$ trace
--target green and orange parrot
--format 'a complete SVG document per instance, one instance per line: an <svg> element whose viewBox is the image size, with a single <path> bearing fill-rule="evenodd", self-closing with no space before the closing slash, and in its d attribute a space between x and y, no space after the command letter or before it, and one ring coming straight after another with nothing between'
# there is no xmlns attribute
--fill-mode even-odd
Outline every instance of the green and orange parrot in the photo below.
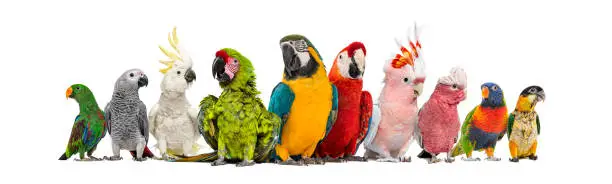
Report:
<svg viewBox="0 0 612 184"><path fill-rule="evenodd" d="M59 160L66 160L76 153L79 153L79 160L84 161L97 161L101 159L95 157L91 154L96 150L97 145L106 134L106 123L104 117L104 112L99 107L91 90L86 86L82 84L74 84L66 90L66 98L71 98L77 101L80 109L79 115L76 116L66 150L60 157ZM85 153L87 153L87 158L85 158Z"/></svg>
<svg viewBox="0 0 612 184"><path fill-rule="evenodd" d="M515 110L509 115L507 128L508 130L509 148L511 156L510 161L513 162L517 162L522 158L528 158L531 160L537 160L536 150L537 146L537 138L540 133L540 119L538 113L534 110L537 103L545 100L545 94L543 89L538 86L529 86L522 91L518 99Z"/></svg>
<svg viewBox="0 0 612 184"><path fill-rule="evenodd" d="M474 150L478 151L485 150L487 156L486 160L493 161L498 161L502 159L493 156L496 143L505 135L508 116L504 95L502 90L496 83L486 83L481 85L482 95L483 98L480 105L476 106L467 116L461 127L461 135L459 140L453 149L451 157L454 157L464 153L466 154L467 158L462 159L466 161L479 161L479 158L472 158L472 153Z"/></svg>

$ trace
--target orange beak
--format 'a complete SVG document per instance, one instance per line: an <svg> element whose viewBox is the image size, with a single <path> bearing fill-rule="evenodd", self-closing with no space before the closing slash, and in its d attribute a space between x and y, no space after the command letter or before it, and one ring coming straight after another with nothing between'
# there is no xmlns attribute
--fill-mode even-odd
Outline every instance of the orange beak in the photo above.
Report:
<svg viewBox="0 0 612 184"><path fill-rule="evenodd" d="M489 91L487 87L483 87L482 90L482 97L484 98L488 98L489 96Z"/></svg>
<svg viewBox="0 0 612 184"><path fill-rule="evenodd" d="M72 87L69 87L66 91L66 98L68 99L72 93L73 92Z"/></svg>

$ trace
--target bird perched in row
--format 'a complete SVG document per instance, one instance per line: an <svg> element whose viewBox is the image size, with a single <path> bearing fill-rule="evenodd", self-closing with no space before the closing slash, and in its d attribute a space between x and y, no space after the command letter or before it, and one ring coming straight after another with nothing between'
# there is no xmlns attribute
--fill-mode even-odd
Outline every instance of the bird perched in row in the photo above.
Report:
<svg viewBox="0 0 612 184"><path fill-rule="evenodd" d="M149 135L149 126L146 107L144 103L139 98L139 89L148 85L148 78L141 69L130 69L122 74L116 81L111 101L107 105L105 109L105 119L108 125L108 132L112 139L112 145L113 155L108 160L121 160L120 150L128 150L137 161L143 161L147 158L153 158L154 156L147 146Z"/></svg>
<svg viewBox="0 0 612 184"><path fill-rule="evenodd" d="M506 129L508 114L503 92L499 85L490 82L481 85L482 95L482 99L481 103L468 113L461 127L461 136L459 141L453 149L451 156L454 157L465 153L467 157L462 159L466 161L479 161L481 158L472 158L472 152L475 151L485 150L487 156L486 160L493 161L498 161L501 159L493 156L497 141L498 141L504 136Z"/></svg>
<svg viewBox="0 0 612 184"><path fill-rule="evenodd" d="M311 157L320 141L324 138L331 129L336 118L336 112L338 108L338 96L336 87L330 83L327 77L325 67L320 55L311 42L305 37L301 35L290 35L283 37L280 41L280 46L282 50L284 65L284 71L282 80L273 90L268 108L282 119L280 137L275 149L276 156L282 161L281 164L288 164L297 165L322 163ZM301 156L299 161L294 160ZM295 159L290 157L295 155Z"/></svg>
<svg viewBox="0 0 612 184"><path fill-rule="evenodd" d="M216 52L214 62L212 66L213 75L219 82L219 86L224 90L218 98L212 95L207 96L201 101L198 119L201 126L200 131L207 143L214 149L215 153L204 154L190 158L186 158L178 161L212 161L213 166L223 165L229 162L238 162L236 166L249 166L257 162L265 162L269 161L275 145L279 137L280 125L280 118L267 110L258 96L259 92L256 87L256 75L251 61L235 50L230 48L226 48Z"/></svg>
<svg viewBox="0 0 612 184"><path fill-rule="evenodd" d="M509 144L509 148L511 156L510 161L513 162L518 162L520 158L524 158L526 157L532 160L537 160L536 150L538 142L537 143L537 138L540 133L540 121L538 113L534 110L537 103L545 100L545 94L543 89L538 86L529 86L522 91L518 99L515 110L509 115L507 129Z"/></svg>
<svg viewBox="0 0 612 184"><path fill-rule="evenodd" d="M366 138L365 145L366 151L365 156L379 161L394 162L402 161L409 162L411 157L404 158L404 155L407 151L413 139L414 130L417 123L417 97L422 93L423 85L425 78L424 67L424 63L419 40L419 33L415 25L414 30L416 41L413 42L409 33L408 38L410 51L397 40L396 41L401 50L401 54L396 54L394 58L388 63L384 67L385 76L384 81L384 86L379 97L378 102L374 107L371 127Z"/></svg>
<svg viewBox="0 0 612 184"><path fill-rule="evenodd" d="M91 90L86 86L82 84L75 84L66 89L66 98L73 98L79 105L79 112L74 121L71 133L65 152L60 156L59 160L66 160L75 154L79 153L79 160L84 161L96 161L101 159L97 158L92 155L101 139L106 135L106 127L107 125L104 119L104 113L99 107ZM86 159L84 153L88 154Z"/></svg>
<svg viewBox="0 0 612 184"><path fill-rule="evenodd" d="M338 107L337 118L330 132L320 144L316 152L317 157L326 158L326 161L343 161L347 160L364 161L363 158L354 156L359 146L366 135L372 114L372 97L368 91L362 91L363 85L363 76L365 69L365 63L366 49L362 42L353 42L339 52L335 59L329 74L329 81L335 85L338 91Z"/></svg>
<svg viewBox="0 0 612 184"><path fill-rule="evenodd" d="M458 113L457 106L461 101L465 100L467 92L467 78L466 74L462 68L456 67L451 70L449 75L440 78L437 83L433 93L429 99L420 110L418 114L418 124L415 136L417 142L423 150L417 157L427 159L429 163L435 163L441 161L436 156L441 153L447 153L446 163L455 161L451 156L450 152L457 141L458 134L461 124Z"/></svg>
<svg viewBox="0 0 612 184"><path fill-rule="evenodd" d="M176 27L172 32L168 34L168 39L172 48L175 52L170 51L159 45L160 49L169 59L160 61L168 67L159 71L164 75L160 87L162 92L158 102L152 107L148 116L149 122L149 130L156 139L158 148L163 159L168 160L168 153L175 155L190 155L197 151L197 141L200 137L197 119L198 112L196 108L192 108L186 97L186 91L191 84L196 78L195 72L192 69L193 63L186 50L180 45L179 40L176 34Z"/></svg>

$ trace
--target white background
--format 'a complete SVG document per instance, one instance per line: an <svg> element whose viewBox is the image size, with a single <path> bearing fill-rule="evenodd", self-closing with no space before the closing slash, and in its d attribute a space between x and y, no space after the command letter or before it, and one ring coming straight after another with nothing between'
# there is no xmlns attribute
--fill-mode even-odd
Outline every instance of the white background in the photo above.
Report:
<svg viewBox="0 0 612 184"><path fill-rule="evenodd" d="M289 182L308 183L329 181L372 182L454 182L518 182L559 180L568 182L601 181L610 163L610 142L606 139L612 122L606 117L609 110L609 66L612 35L610 4L584 1L569 2L551 1L547 2L519 1L504 2L380 1L303 1L284 2L249 1L153 2L113 2L108 0L99 2L27 1L0 1L0 55L2 87L1 94L1 179L6 183L30 181L37 182L105 183L110 182L220 182ZM495 154L503 159L499 162L466 162L459 160L452 164L443 163L430 165L414 156L421 150L414 143L408 153L415 160L411 163L363 163L327 164L323 166L296 167L265 164L239 169L233 166L211 167L205 163L168 163L159 161L133 162L127 152L121 152L125 160L117 162L92 162L56 161L65 148L78 106L75 100L65 100L65 89L76 82L90 86L96 96L99 106L103 108L110 99L116 77L129 68L142 68L149 77L150 85L140 90L141 98L149 108L158 101L162 74L157 71L164 66L156 61L164 58L157 45L168 46L166 34L177 25L179 38L192 55L197 78L187 95L194 107L208 94L219 95L220 89L210 73L215 51L225 47L234 47L254 63L262 99L267 105L272 88L281 80L283 65L278 40L286 34L297 33L307 36L321 53L328 71L337 52L353 41L362 41L367 47L367 62L364 87L377 99L383 78L382 65L397 51L393 38L404 38L413 21L425 26L421 39L425 56L427 77L424 93L418 100L421 105L428 99L438 78L447 74L453 66L462 66L468 74L468 98L458 106L461 119L480 101L479 84L491 81L499 84L504 91L509 109L513 109L520 91L529 85L540 85L546 90L547 100L536 108L541 117L542 131L538 147L539 161L522 160L517 164L508 162L509 155L506 137L499 143ZM110 139L108 135L98 146L97 156L111 155ZM151 138L149 147L157 142ZM484 153L476 153L477 157L484 157Z"/></svg>

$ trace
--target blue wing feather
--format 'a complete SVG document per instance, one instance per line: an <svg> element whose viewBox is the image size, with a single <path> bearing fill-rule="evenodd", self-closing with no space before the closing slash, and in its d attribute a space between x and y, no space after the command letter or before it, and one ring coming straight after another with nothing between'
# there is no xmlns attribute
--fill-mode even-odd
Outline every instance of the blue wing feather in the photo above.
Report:
<svg viewBox="0 0 612 184"><path fill-rule="evenodd" d="M273 90L268 107L268 111L269 111L277 115L281 118L280 134L282 135L283 126L284 126L288 118L291 107L295 98L295 95L289 86L281 82L273 89ZM278 140L279 145L282 141L280 137Z"/></svg>
<svg viewBox="0 0 612 184"><path fill-rule="evenodd" d="M338 93L337 89L334 84L331 84L332 88L332 106L328 119L326 127L326 132L325 136L327 136L331 130L334 124L335 124L337 112L338 110Z"/></svg>

